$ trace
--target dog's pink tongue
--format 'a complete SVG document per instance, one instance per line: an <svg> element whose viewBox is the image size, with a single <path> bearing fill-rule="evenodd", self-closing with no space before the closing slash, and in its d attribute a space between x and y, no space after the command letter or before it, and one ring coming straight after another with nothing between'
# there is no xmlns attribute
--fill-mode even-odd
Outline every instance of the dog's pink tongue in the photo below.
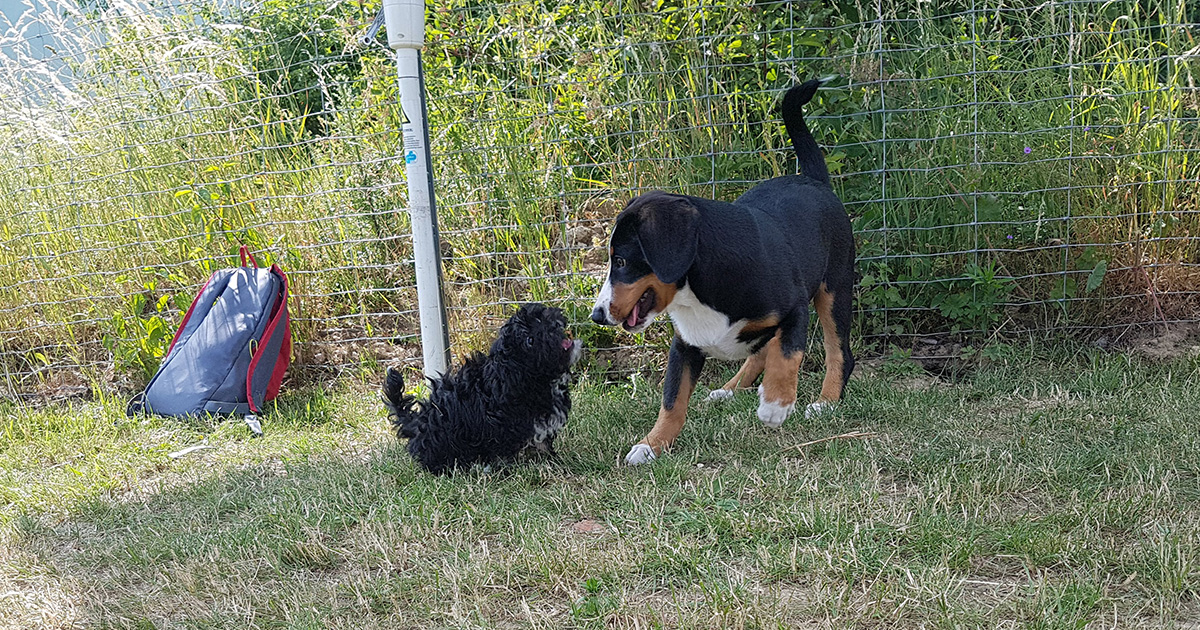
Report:
<svg viewBox="0 0 1200 630"><path fill-rule="evenodd" d="M631 313L627 319L626 324L631 328L636 327L639 313L639 308L640 304L636 303L635 304Z"/></svg>
<svg viewBox="0 0 1200 630"><path fill-rule="evenodd" d="M573 344L571 340L569 339L564 338L562 342L561 343L562 349L566 350L571 348Z"/></svg>

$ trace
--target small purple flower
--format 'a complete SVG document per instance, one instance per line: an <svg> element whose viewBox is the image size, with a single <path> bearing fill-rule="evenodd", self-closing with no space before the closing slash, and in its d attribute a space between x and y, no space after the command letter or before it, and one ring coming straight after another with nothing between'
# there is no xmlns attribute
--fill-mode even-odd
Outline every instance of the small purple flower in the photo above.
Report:
<svg viewBox="0 0 1200 630"><path fill-rule="evenodd" d="M1009 240L1013 240L1014 236L1010 234L1011 235L1007 235L1007 239Z"/></svg>
<svg viewBox="0 0 1200 630"><path fill-rule="evenodd" d="M1032 148L1028 146L1024 147L1024 153L1028 155L1029 154L1032 152Z"/></svg>
<svg viewBox="0 0 1200 630"><path fill-rule="evenodd" d="M1083 128L1083 132L1087 133L1086 132L1090 131L1091 127L1090 126L1086 126Z"/></svg>

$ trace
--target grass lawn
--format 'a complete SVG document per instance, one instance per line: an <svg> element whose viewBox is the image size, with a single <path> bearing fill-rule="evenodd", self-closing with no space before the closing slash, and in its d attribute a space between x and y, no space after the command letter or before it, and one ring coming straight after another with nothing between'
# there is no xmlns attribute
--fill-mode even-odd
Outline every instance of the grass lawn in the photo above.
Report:
<svg viewBox="0 0 1200 630"><path fill-rule="evenodd" d="M929 375L904 362L881 362L854 376L845 402L829 417L808 421L794 415L781 429L765 429L754 416L756 397L747 392L721 405L704 404L703 396L732 366L711 366L693 403L690 421L673 451L648 467L628 468L617 463L656 417L658 388L645 382L615 388L584 378L575 390L576 411L558 443L559 461L536 460L503 471L434 478L418 471L386 429L373 384L287 393L264 423L266 437L252 441L242 425L123 420L121 400L31 411L0 402L0 626L7 628L357 628L582 627L1122 628L1195 627L1200 618L1200 361L1191 357L1158 362L1095 350L1007 348L988 365L952 374ZM803 374L802 399L819 389L819 373ZM202 442L209 447L175 459L169 454ZM855 431L873 435L802 444Z"/></svg>

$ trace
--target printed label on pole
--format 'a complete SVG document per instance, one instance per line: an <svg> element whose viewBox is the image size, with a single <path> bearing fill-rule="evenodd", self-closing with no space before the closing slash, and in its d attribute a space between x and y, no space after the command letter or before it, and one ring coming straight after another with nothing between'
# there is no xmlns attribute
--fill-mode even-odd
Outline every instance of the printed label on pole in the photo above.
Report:
<svg viewBox="0 0 1200 630"><path fill-rule="evenodd" d="M405 150L414 152L420 152L423 148L423 133L412 124L405 124L402 130L402 136Z"/></svg>
<svg viewBox="0 0 1200 630"><path fill-rule="evenodd" d="M417 160L417 156L415 152L410 150L406 153L405 158L405 162L409 164L413 163Z"/></svg>

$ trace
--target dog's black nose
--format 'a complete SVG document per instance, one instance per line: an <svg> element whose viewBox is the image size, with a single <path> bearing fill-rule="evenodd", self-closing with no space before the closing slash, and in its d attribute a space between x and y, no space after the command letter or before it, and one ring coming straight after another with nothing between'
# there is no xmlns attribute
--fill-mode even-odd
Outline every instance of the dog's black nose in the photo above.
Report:
<svg viewBox="0 0 1200 630"><path fill-rule="evenodd" d="M599 306L594 308L591 314L591 320L597 324L603 325L607 324L607 318L603 307Z"/></svg>

